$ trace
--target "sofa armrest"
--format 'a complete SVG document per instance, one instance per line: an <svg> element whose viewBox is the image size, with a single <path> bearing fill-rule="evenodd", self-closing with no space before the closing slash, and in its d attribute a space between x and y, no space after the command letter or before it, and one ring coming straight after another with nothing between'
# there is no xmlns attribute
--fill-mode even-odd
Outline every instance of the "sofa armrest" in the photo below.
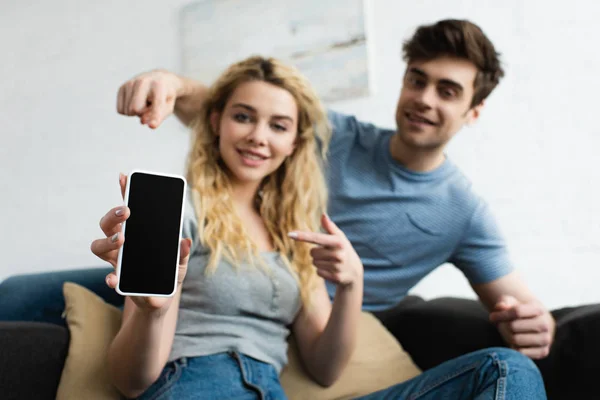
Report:
<svg viewBox="0 0 600 400"><path fill-rule="evenodd" d="M0 347L1 351L0 362L0 391L4 400L21 399L55 399L57 390L65 360L67 355L69 342L69 334L66 328L52 324L32 322L0 322Z"/></svg>
<svg viewBox="0 0 600 400"><path fill-rule="evenodd" d="M420 368L426 370L436 366L445 361L482 348L500 346L506 346L495 325L489 322L489 313L479 301L459 298L439 298L433 300L422 302L397 310L383 323L399 341ZM544 378L548 399L584 399L597 397L597 377L600 372L600 361L597 355L600 354L600 304L559 309L551 311L557 323L555 337L549 356L536 362Z"/></svg>

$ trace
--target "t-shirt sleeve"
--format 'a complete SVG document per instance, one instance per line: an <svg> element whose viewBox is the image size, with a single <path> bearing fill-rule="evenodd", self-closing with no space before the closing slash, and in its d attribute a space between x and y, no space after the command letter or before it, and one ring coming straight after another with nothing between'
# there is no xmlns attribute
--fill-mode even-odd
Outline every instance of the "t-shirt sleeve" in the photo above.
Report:
<svg viewBox="0 0 600 400"><path fill-rule="evenodd" d="M487 203L480 201L472 216L464 236L449 261L462 271L471 284L487 283L502 277L513 271L514 267L508 253L507 246L496 221Z"/></svg>
<svg viewBox="0 0 600 400"><path fill-rule="evenodd" d="M375 133L376 127L372 124L359 121L354 115L349 115L328 109L327 114L332 130L332 134L330 144L330 152L334 151L338 151L343 148L350 148L357 142L364 145L371 141L376 137Z"/></svg>
<svg viewBox="0 0 600 400"><path fill-rule="evenodd" d="M184 213L182 227L182 239L186 238L190 238L192 241L192 251L198 244L198 225L193 203L192 198L192 191L188 190L186 193L186 198L184 208Z"/></svg>
<svg viewBox="0 0 600 400"><path fill-rule="evenodd" d="M327 116L332 128L332 141L343 136L351 135L354 136L355 132L359 128L359 124L355 116L351 115L344 114L333 110L328 108L327 112Z"/></svg>

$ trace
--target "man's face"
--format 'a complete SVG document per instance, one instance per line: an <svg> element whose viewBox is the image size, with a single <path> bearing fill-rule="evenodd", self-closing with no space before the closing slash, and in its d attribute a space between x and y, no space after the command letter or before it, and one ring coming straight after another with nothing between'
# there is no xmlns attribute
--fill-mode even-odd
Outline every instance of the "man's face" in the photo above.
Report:
<svg viewBox="0 0 600 400"><path fill-rule="evenodd" d="M466 60L446 57L425 61L414 61L409 64L405 74L396 112L396 121L401 142L406 146L417 149L428 150L443 148L454 135L464 124L473 122L477 119L482 105L471 108L471 103L474 92L474 82L476 77L477 69L474 64Z"/></svg>

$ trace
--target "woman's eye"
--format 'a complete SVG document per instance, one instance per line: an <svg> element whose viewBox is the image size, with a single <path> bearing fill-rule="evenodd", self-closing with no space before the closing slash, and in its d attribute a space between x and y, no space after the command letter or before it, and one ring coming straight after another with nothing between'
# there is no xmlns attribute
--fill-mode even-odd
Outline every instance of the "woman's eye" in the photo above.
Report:
<svg viewBox="0 0 600 400"><path fill-rule="evenodd" d="M277 124L273 124L272 126L274 130L283 132L284 131L288 130L287 129L285 126Z"/></svg>
<svg viewBox="0 0 600 400"><path fill-rule="evenodd" d="M238 113L234 115L234 120L236 120L238 122L248 122L250 118L249 117L247 114L239 113Z"/></svg>

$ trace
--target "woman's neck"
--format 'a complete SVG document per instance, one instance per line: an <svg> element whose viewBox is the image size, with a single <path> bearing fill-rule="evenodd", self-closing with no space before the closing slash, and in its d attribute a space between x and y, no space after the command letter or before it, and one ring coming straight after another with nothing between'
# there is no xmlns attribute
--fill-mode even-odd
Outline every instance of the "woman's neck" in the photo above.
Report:
<svg viewBox="0 0 600 400"><path fill-rule="evenodd" d="M254 185L254 187L234 185L232 188L233 204L237 214L240 217L248 235L261 252L274 251L274 243L266 227L259 210L257 208L258 185Z"/></svg>
<svg viewBox="0 0 600 400"><path fill-rule="evenodd" d="M250 210L256 210L256 198L259 186L258 184L247 185L233 184L232 187L232 197L235 208L240 212L244 213Z"/></svg>

